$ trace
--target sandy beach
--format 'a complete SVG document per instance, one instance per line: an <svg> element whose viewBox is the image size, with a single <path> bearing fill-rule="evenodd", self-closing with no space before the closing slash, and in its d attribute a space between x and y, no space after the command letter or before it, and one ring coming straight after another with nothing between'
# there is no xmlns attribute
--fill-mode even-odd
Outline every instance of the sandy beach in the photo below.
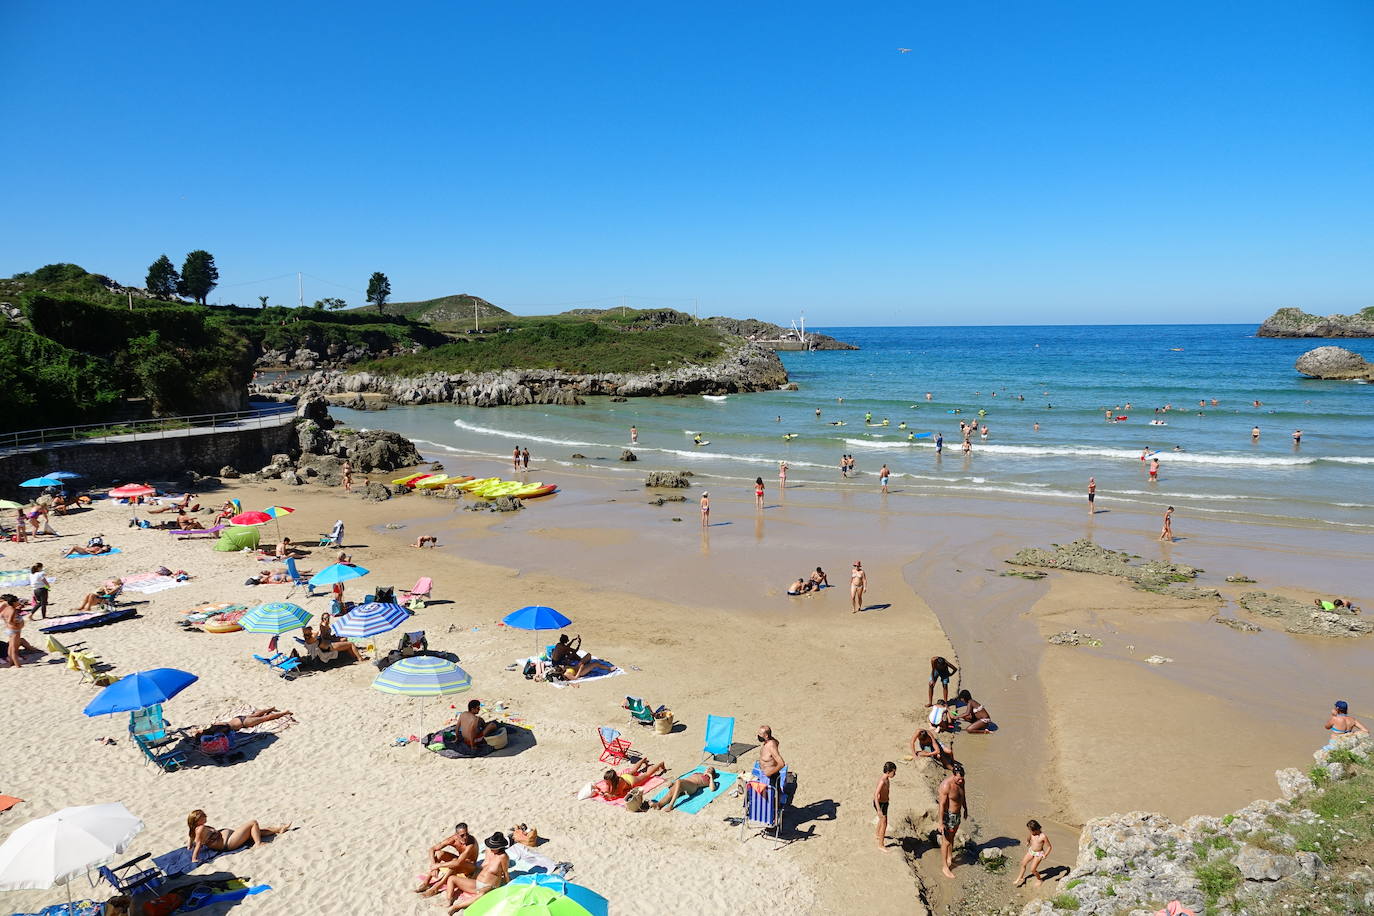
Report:
<svg viewBox="0 0 1374 916"><path fill-rule="evenodd" d="M622 477L557 471L561 492L513 514L464 513L461 502L412 495L378 503L314 487L278 488L232 481L201 496L206 505L238 496L248 508L283 502L296 508L280 529L305 545L343 518L349 553L372 573L360 585L408 587L421 575L434 577L434 601L402 629L425 629L432 648L457 653L474 689L436 701L394 697L372 690L373 665L340 666L287 682L253 660L267 636L186 632L175 621L195 605L291 600L318 614L328 603L285 585L244 586L258 559L127 527L128 508L106 503L54 522L64 537L4 546L3 569L44 561L55 582L52 607L61 614L105 578L166 566L191 572L191 582L136 599L137 619L70 634L123 674L161 665L188 669L201 679L165 707L175 726L201 726L247 706L293 709L296 722L256 744L244 761L161 774L143 763L121 717L88 719L79 712L96 690L50 656L0 674L8 778L0 791L25 800L0 818L0 835L63 806L122 800L146 825L128 852L162 854L186 842L186 813L203 807L215 826L293 821L289 834L208 865L274 888L244 903L244 912L440 912L409 890L429 847L463 820L480 837L524 821L548 839L537 851L573 865L573 878L611 899L613 913L904 912L977 912L1054 893L1054 882L1021 891L967 863L947 882L927 839L934 765L903 759L924 706L929 656L946 654L1001 727L994 735L955 735L954 753L965 764L977 840L1019 857L1025 819L1038 817L1057 844L1050 866L1072 863L1077 829L1087 817L1126 809L1213 814L1273 793L1273 769L1300 764L1320 742L1324 707L1362 684L1369 644L1217 627L1213 615L1236 613L1226 575L1245 571L1268 590L1374 599L1361 575L1368 537L1188 520L1175 524L1184 540L1161 546L1154 517L979 498L922 500L919 512L890 511L878 493L773 488L761 513L743 489L712 490L712 527L699 525L694 487L683 504L647 505L653 494ZM601 772L597 726L619 727L638 752L680 774L699 763L706 715L735 716L740 770L753 765L756 727L770 724L800 782L781 849L758 837L741 841L739 800L725 793L698 813L631 813L575 795ZM1023 546L1063 543L1088 533L1104 545L1205 568L1198 584L1222 589L1226 601L1186 601L1145 593L1105 577L1060 572L1036 582L1002 576L1004 559ZM505 669L547 641L497 625L503 615L528 603L558 607L591 651L625 672L561 690ZM470 697L517 718L534 737L489 758L450 760L393 739L434 728ZM884 760L897 761L889 850L876 851L871 796ZM682 728L666 736L630 723L620 704L628 693L671 708ZM785 585L820 564L837 586L813 597L786 598ZM59 550L100 532L121 554L60 561ZM850 614L846 571L859 558L870 573L865 613ZM1044 637L1071 627L1094 634L1102 646L1050 647ZM36 909L60 898L60 891L7 894L12 909ZM331 551L314 547L300 567L315 571L332 561ZM408 547L418 534L439 536L438 549ZM503 468L474 461L460 472L500 474ZM76 896L108 896L75 882ZM1188 768L1163 763L1186 754Z"/></svg>

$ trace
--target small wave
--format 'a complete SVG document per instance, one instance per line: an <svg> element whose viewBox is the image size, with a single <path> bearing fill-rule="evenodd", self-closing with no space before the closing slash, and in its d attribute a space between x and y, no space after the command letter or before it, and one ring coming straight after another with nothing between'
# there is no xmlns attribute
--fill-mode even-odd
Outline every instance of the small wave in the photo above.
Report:
<svg viewBox="0 0 1374 916"><path fill-rule="evenodd" d="M529 441L578 447L597 448L617 448L621 446L574 440L570 440L502 430L471 424L459 419L453 419L453 424L459 428L478 433L497 436L510 440Z"/></svg>
<svg viewBox="0 0 1374 916"><path fill-rule="evenodd" d="M1374 457L1360 456L1337 456L1335 457L1327 457L1316 460L1340 463L1365 465L1366 464L1374 464Z"/></svg>
<svg viewBox="0 0 1374 916"><path fill-rule="evenodd" d="M1167 498L1176 499L1215 500L1231 501L1236 500L1256 500L1279 501L1282 497L1214 493L1208 494L1182 493L1164 490L1159 492L1145 491L1130 489L1112 489L1110 494L1124 494L1155 497L1157 499ZM1108 491L1104 490L1104 496Z"/></svg>

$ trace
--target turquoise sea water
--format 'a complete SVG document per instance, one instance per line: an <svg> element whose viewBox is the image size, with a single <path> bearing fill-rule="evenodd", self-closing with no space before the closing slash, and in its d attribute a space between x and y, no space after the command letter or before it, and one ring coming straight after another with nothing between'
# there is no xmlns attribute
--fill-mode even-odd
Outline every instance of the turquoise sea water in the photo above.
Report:
<svg viewBox="0 0 1374 916"><path fill-rule="evenodd" d="M1181 510L1223 518L1261 517L1374 532L1374 385L1302 379L1292 367L1301 352L1329 341L1255 338L1253 325L1186 325L1178 326L825 328L862 350L780 354L799 390L727 396L635 399L623 404L595 398L583 407L476 408L436 405L374 413L339 412L353 425L392 428L414 439L428 456L508 456L516 444L530 449L538 478L557 483L558 464L599 465L610 473L681 466L720 481L713 486L745 488L758 475L775 488L779 460L790 464L789 481L815 486L877 489L876 473L884 462L891 468L893 495L919 499L922 494L976 492L1082 502L1089 475L1097 478L1100 502L1153 510L1168 503ZM961 455L959 421L980 419L990 436L974 435L971 455ZM1161 479L1151 484L1139 455L1145 447L1159 451ZM837 463L846 452L856 457L860 476L841 480ZM932 436L908 441L908 433L943 433L944 455L937 455ZM623 447L633 447L640 460L629 467L614 462ZM638 426L639 443L630 446L630 425ZM1302 428L1302 444L1295 448L1291 435ZM1258 424L1262 436L1252 443L1250 430ZM698 431L710 446L692 445ZM1107 422L1105 411L1128 420Z"/></svg>

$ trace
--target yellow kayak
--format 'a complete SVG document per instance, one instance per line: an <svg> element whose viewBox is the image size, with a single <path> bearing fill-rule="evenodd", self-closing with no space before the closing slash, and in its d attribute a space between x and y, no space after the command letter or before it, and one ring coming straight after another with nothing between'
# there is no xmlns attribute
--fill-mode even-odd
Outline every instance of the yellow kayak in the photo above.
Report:
<svg viewBox="0 0 1374 916"><path fill-rule="evenodd" d="M535 482L523 485L505 495L521 498L525 498L537 494L542 495L550 490L541 482Z"/></svg>
<svg viewBox="0 0 1374 916"><path fill-rule="evenodd" d="M486 498L493 498L499 496L506 495L522 486L521 482L498 481L494 483L486 486L480 487L473 491L477 495Z"/></svg>
<svg viewBox="0 0 1374 916"><path fill-rule="evenodd" d="M479 487L492 484L498 482L502 479L498 477L491 477L489 478L475 479L456 484L461 489L467 491L473 491Z"/></svg>
<svg viewBox="0 0 1374 916"><path fill-rule="evenodd" d="M417 481L422 478L426 477L433 476L433 472L421 472L390 481L395 485L403 485L410 484Z"/></svg>
<svg viewBox="0 0 1374 916"><path fill-rule="evenodd" d="M449 476L445 474L438 474L420 479L413 485L413 489L428 489L441 487L447 484L450 480Z"/></svg>

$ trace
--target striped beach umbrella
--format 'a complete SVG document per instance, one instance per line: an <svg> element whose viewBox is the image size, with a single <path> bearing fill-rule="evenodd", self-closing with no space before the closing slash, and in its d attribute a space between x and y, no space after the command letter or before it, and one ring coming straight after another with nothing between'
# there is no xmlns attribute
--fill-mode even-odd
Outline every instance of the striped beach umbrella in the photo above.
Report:
<svg viewBox="0 0 1374 916"><path fill-rule="evenodd" d="M372 686L381 692L405 696L426 697L442 696L465 691L472 687L471 677L457 665L442 658L425 655L403 659L389 666L374 679Z"/></svg>
<svg viewBox="0 0 1374 916"><path fill-rule="evenodd" d="M281 537L281 531L279 521L281 517L294 513L294 508L274 505L265 508L263 512L273 519L277 531L278 537Z"/></svg>
<svg viewBox="0 0 1374 916"><path fill-rule="evenodd" d="M303 627L313 615L298 605L286 602L268 602L252 608L240 618L239 623L242 629L251 632L277 635Z"/></svg>
<svg viewBox="0 0 1374 916"><path fill-rule="evenodd" d="M335 619L331 628L335 635L347 638L367 638L389 632L400 626L409 619L410 613L397 603L371 602L354 607L350 612Z"/></svg>

